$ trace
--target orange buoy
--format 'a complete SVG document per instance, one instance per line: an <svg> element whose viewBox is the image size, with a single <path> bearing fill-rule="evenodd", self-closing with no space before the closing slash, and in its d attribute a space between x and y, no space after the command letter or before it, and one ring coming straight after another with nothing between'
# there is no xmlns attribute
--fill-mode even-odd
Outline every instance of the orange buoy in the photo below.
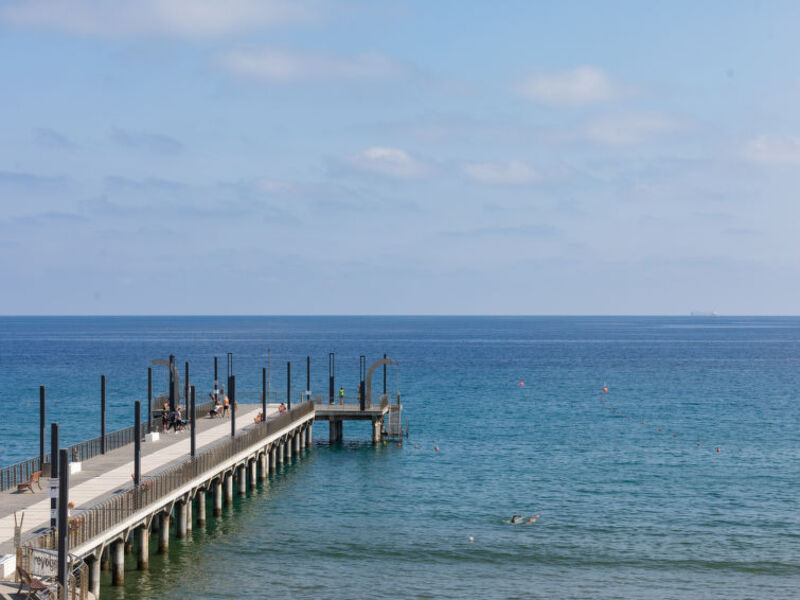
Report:
<svg viewBox="0 0 800 600"><path fill-rule="evenodd" d="M398 448L399 447L402 447L402 443L397 443Z"/></svg>
<svg viewBox="0 0 800 600"><path fill-rule="evenodd" d="M603 390L603 392L608 392L608 388L606 387L604 387Z"/></svg>
<svg viewBox="0 0 800 600"><path fill-rule="evenodd" d="M438 444L434 449L438 452L439 450Z"/></svg>
<svg viewBox="0 0 800 600"><path fill-rule="evenodd" d="M677 438L677 434L673 434L673 438Z"/></svg>
<svg viewBox="0 0 800 600"><path fill-rule="evenodd" d="M717 454L718 453L722 452L721 451L721 450L718 446L716 449Z"/></svg>
<svg viewBox="0 0 800 600"><path fill-rule="evenodd" d="M661 426L660 428L659 426L658 431L661 432L662 430Z"/></svg>
<svg viewBox="0 0 800 600"><path fill-rule="evenodd" d="M520 387L524 386L524 382L520 381L519 384Z"/></svg>
<svg viewBox="0 0 800 600"><path fill-rule="evenodd" d="M419 447L420 446L416 445L415 444L414 449L418 449Z"/></svg>

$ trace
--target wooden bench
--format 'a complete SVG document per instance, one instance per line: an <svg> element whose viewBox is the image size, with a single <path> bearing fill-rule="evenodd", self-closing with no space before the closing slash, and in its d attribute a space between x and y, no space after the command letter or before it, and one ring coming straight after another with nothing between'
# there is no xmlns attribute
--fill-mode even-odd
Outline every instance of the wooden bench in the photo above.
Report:
<svg viewBox="0 0 800 600"><path fill-rule="evenodd" d="M17 486L17 491L22 491L28 489L33 493L35 493L33 486L34 482L40 490L42 489L40 483L41 471L36 471L38 472L33 473L27 481L19 483Z"/></svg>
<svg viewBox="0 0 800 600"><path fill-rule="evenodd" d="M49 586L39 579L33 576L29 573L21 566L17 566L17 571L20 578L20 586L17 592L19 596L24 586L28 586L28 592L26 596L26 599L31 597L32 595L35 597L37 593L48 589Z"/></svg>

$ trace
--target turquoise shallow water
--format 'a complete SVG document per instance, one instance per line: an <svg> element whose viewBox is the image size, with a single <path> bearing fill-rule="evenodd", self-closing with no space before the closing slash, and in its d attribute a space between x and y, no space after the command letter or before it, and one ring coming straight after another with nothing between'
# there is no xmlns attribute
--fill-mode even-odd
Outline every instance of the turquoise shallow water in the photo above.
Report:
<svg viewBox="0 0 800 600"><path fill-rule="evenodd" d="M100 372L109 376L109 428L130 424L133 399L144 399L148 360L173 353L192 364L193 381L202 389L211 387L213 354L234 353L238 389L258 390L267 346L273 351L273 389L285 390L285 362L293 361L294 390L305 388L305 355L312 355L312 389L327 390L327 352L337 352L337 380L352 394L358 378L358 354L373 360L386 352L400 361L399 380L412 435L403 447L370 445L367 425L345 424L345 444L328 447L326 423L315 428L315 449L201 532L194 531L191 542L175 541L167 557L153 556L149 574L129 571L125 589L103 588L104 598L262 597L337 598L797 598L800 587L800 407L800 318L4 318L0 320L0 368L5 419L0 424L0 462L7 464L36 453L38 384L47 384L51 418L59 419L69 442L97 435ZM514 513L542 515L535 526L512 526L506 521ZM610 389L602 405L599 393L605 381Z"/></svg>

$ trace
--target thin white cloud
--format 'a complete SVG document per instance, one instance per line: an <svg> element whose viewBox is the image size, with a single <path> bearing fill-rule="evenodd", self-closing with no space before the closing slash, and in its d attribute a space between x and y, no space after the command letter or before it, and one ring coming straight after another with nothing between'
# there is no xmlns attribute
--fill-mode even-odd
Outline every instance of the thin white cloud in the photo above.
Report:
<svg viewBox="0 0 800 600"><path fill-rule="evenodd" d="M518 93L527 99L537 104L551 108L573 108L608 101L622 96L626 91L624 87L613 81L605 71L599 68L590 66L582 66L572 70L553 73L543 73L535 74L518 84L517 89Z"/></svg>
<svg viewBox="0 0 800 600"><path fill-rule="evenodd" d="M633 113L607 116L590 121L583 128L582 137L601 144L610 145L627 145L640 143L661 135L674 132L684 128L685 124L681 121L673 117L658 113Z"/></svg>
<svg viewBox="0 0 800 600"><path fill-rule="evenodd" d="M752 161L767 164L800 165L800 137L761 135L751 140L745 145L744 156Z"/></svg>
<svg viewBox="0 0 800 600"><path fill-rule="evenodd" d="M467 163L462 166L464 172L468 178L481 183L503 185L524 185L541 181L542 176L535 168L521 161L511 161L507 163L490 163L486 162L476 163Z"/></svg>
<svg viewBox="0 0 800 600"><path fill-rule="evenodd" d="M313 19L311 11L298 3L284 0L142 0L13 0L0 7L0 20L12 25L42 27L74 34L107 37L145 35L159 35L185 37L215 37Z"/></svg>
<svg viewBox="0 0 800 600"><path fill-rule="evenodd" d="M380 54L370 53L353 56L343 56L321 53L302 53L270 49L251 50L232 50L219 58L218 63L227 71L238 76L272 82L287 82L303 80L341 80L392 79L404 77L411 71L408 66Z"/></svg>
<svg viewBox="0 0 800 600"><path fill-rule="evenodd" d="M395 178L408 179L420 178L426 175L430 170L424 162L412 156L404 150L388 147L371 147L355 155L348 157L342 163L352 169L359 171L387 176Z"/></svg>

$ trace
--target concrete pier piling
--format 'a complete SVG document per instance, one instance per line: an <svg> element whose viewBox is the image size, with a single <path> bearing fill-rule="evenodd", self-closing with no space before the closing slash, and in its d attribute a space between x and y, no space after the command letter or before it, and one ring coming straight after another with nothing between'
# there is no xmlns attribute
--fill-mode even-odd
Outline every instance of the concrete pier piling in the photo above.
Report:
<svg viewBox="0 0 800 600"><path fill-rule="evenodd" d="M188 498L186 502L186 528L187 534L191 533L193 526L193 498Z"/></svg>
<svg viewBox="0 0 800 600"><path fill-rule="evenodd" d="M169 537L171 517L170 513L166 512L162 512L160 518L158 537L159 541L159 553L167 553L169 548Z"/></svg>
<svg viewBox="0 0 800 600"><path fill-rule="evenodd" d="M306 444L308 448L312 448L312 435L313 427L310 423L307 427Z"/></svg>
<svg viewBox="0 0 800 600"><path fill-rule="evenodd" d="M185 499L181 499L175 503L176 523L176 536L179 540L187 536L187 503Z"/></svg>
<svg viewBox="0 0 800 600"><path fill-rule="evenodd" d="M269 450L269 473L272 474L276 473L277 467L277 452L276 447L273 443Z"/></svg>
<svg viewBox="0 0 800 600"><path fill-rule="evenodd" d="M269 470L268 463L268 451L263 451L265 452L260 453L258 459L258 476L261 481L267 479Z"/></svg>
<svg viewBox="0 0 800 600"><path fill-rule="evenodd" d="M99 599L100 593L100 585L101 577L100 560L95 554L86 561L89 569L89 591L94 595L96 599Z"/></svg>
<svg viewBox="0 0 800 600"><path fill-rule="evenodd" d="M196 522L199 527L204 527L206 523L206 498L207 490L203 489L200 489L197 494L197 515Z"/></svg>
<svg viewBox="0 0 800 600"><path fill-rule="evenodd" d="M257 471L258 467L258 460L252 459L249 463L249 487L252 489L256 489L257 485L258 477Z"/></svg>
<svg viewBox="0 0 800 600"><path fill-rule="evenodd" d="M237 468L237 472L238 494L245 497L247 488L247 480L246 465L241 465Z"/></svg>
<svg viewBox="0 0 800 600"><path fill-rule="evenodd" d="M147 570L149 567L149 535L150 533L147 525L142 525L136 529L138 550L137 563L138 570Z"/></svg>
<svg viewBox="0 0 800 600"><path fill-rule="evenodd" d="M212 484L213 490L213 516L218 517L222 515L223 499L223 483L218 479Z"/></svg>
<svg viewBox="0 0 800 600"><path fill-rule="evenodd" d="M228 506L231 506L233 502L233 473L231 472L225 474L225 501Z"/></svg>
<svg viewBox="0 0 800 600"><path fill-rule="evenodd" d="M112 542L110 551L112 572L112 586L120 586L124 585L124 542L121 540L117 540Z"/></svg>
<svg viewBox="0 0 800 600"><path fill-rule="evenodd" d="M278 441L275 446L274 450L276 458L276 466L282 466L284 462L284 445L282 441Z"/></svg>

